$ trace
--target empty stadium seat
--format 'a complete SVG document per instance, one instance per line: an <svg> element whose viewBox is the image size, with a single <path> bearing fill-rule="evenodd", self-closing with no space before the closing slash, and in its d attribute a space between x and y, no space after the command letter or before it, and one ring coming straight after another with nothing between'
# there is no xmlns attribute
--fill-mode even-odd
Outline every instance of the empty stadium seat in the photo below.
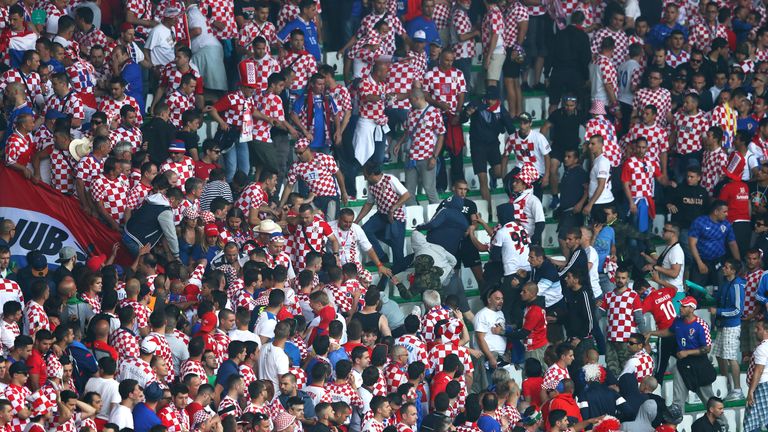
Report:
<svg viewBox="0 0 768 432"><path fill-rule="evenodd" d="M368 184L363 175L355 177L355 181L357 193L356 199L367 199L368 195Z"/></svg>
<svg viewBox="0 0 768 432"><path fill-rule="evenodd" d="M406 230L415 230L415 227L424 223L424 207L417 205L411 206L405 206L406 222Z"/></svg>

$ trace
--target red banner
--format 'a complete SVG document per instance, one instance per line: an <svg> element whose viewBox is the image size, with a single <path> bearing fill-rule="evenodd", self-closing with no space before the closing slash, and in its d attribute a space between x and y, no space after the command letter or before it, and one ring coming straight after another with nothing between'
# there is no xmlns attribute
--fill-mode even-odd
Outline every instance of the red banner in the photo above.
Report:
<svg viewBox="0 0 768 432"><path fill-rule="evenodd" d="M45 255L50 265L56 265L59 250L66 245L76 248L79 261L84 261L89 255L104 254L110 256L113 244L121 242L121 234L112 230L99 220L83 212L77 199L73 197L63 195L46 184L34 184L18 172L10 168L0 167L0 219L11 219L16 225L16 231L11 248L11 256L24 263L26 254L32 250L39 250ZM132 261L122 246L117 261L124 263Z"/></svg>

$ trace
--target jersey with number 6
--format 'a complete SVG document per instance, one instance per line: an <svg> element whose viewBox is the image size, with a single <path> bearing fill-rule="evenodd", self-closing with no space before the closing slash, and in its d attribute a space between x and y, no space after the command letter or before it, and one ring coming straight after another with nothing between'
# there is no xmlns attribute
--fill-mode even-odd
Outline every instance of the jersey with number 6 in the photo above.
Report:
<svg viewBox="0 0 768 432"><path fill-rule="evenodd" d="M672 300L676 295L677 291L675 287L664 287L657 289L653 289L642 301L642 313L651 313L656 323L656 327L660 330L669 328L672 324L676 316L676 312Z"/></svg>

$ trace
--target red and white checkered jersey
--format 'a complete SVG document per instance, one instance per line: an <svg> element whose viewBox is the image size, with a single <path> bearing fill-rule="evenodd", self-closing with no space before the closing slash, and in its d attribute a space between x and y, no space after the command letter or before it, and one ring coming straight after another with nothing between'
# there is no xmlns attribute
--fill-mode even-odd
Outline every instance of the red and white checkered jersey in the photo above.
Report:
<svg viewBox="0 0 768 432"><path fill-rule="evenodd" d="M552 390L556 389L557 385L564 379L569 379L570 377L568 370L565 368L560 367L557 363L553 363L545 372L542 384L542 389L548 390Z"/></svg>
<svg viewBox="0 0 768 432"><path fill-rule="evenodd" d="M342 118L346 111L350 111L352 108L352 100L350 92L346 87L338 83L333 89L330 89L331 96L335 102L339 111L337 114Z"/></svg>
<svg viewBox="0 0 768 432"><path fill-rule="evenodd" d="M255 95L263 93L268 88L268 79L271 74L281 72L281 66L279 61L267 54L260 59L250 58L246 59L241 62L241 67L245 67L246 71L251 71L255 77L257 87L253 90Z"/></svg>
<svg viewBox="0 0 768 432"><path fill-rule="evenodd" d="M335 173L338 172L338 166L332 156L320 153L316 153L311 161L307 162L296 161L292 164L287 174L287 179L290 184L295 184L299 177L307 183L311 192L318 196L337 196L339 193L336 182Z"/></svg>
<svg viewBox="0 0 768 432"><path fill-rule="evenodd" d="M450 24L450 11L451 7L450 4L443 3L435 4L432 18L438 30L443 30L448 28Z"/></svg>
<svg viewBox="0 0 768 432"><path fill-rule="evenodd" d="M751 272L747 273L745 277L746 281L745 290L744 311L743 316L748 317L760 311L759 304L756 300L755 296L759 282L765 272L759 268Z"/></svg>
<svg viewBox="0 0 768 432"><path fill-rule="evenodd" d="M102 174L93 180L91 187L91 194L95 202L103 206L107 212L118 224L122 224L125 212L127 208L126 200L128 191L128 186L120 178L110 179Z"/></svg>
<svg viewBox="0 0 768 432"><path fill-rule="evenodd" d="M679 53L675 54L672 50L668 50L665 61L668 66L672 68L676 68L681 65L689 62L690 58L690 54L688 51L682 50Z"/></svg>
<svg viewBox="0 0 768 432"><path fill-rule="evenodd" d="M411 51L407 54L411 61L403 61L392 64L389 71L389 75L387 83L390 92L398 94L407 94L411 91L414 82L421 84L425 74L426 68L426 54L423 52L418 53ZM410 109L411 105L409 99L405 98L406 99L393 101L391 107L397 109Z"/></svg>
<svg viewBox="0 0 768 432"><path fill-rule="evenodd" d="M623 29L616 31L611 30L609 27L604 27L596 31L592 37L591 48L592 53L595 55L599 54L602 41L607 37L613 38L615 45L612 59L616 68L618 68L623 62L627 60L628 56L629 38Z"/></svg>
<svg viewBox="0 0 768 432"><path fill-rule="evenodd" d="M623 165L621 177L622 182L629 184L630 191L632 198L636 200L644 197L648 199L653 199L654 191L654 178L659 177L661 174L658 162L647 156L641 159L635 156L627 158Z"/></svg>
<svg viewBox="0 0 768 432"><path fill-rule="evenodd" d="M112 98L104 98L98 107L98 111L104 112L107 116L108 124L120 121L120 110L125 105L130 105L136 110L138 123L141 124L143 119L140 106L133 96L125 95L123 99L119 101Z"/></svg>
<svg viewBox="0 0 768 432"><path fill-rule="evenodd" d="M167 432L182 432L190 430L190 419L185 409L178 410L172 402L157 413L158 417L160 418L161 422L166 428Z"/></svg>
<svg viewBox="0 0 768 432"><path fill-rule="evenodd" d="M125 6L127 11L134 13L138 19L150 21L156 20L155 11L155 7L151 0L127 0ZM145 37L149 34L150 28L142 26L134 25L135 29L138 34Z"/></svg>
<svg viewBox="0 0 768 432"><path fill-rule="evenodd" d="M22 135L19 131L14 131L9 137L6 144L5 159L6 165L18 164L22 166L26 166L31 163L31 159L35 152L35 148L32 142L32 135L30 134Z"/></svg>
<svg viewBox="0 0 768 432"><path fill-rule="evenodd" d="M399 337L395 340L395 345L404 346L408 352L408 364L415 362L420 362L427 363L427 347L425 342L415 335L407 334Z"/></svg>
<svg viewBox="0 0 768 432"><path fill-rule="evenodd" d="M9 429L12 432L23 432L29 421L29 419L22 420L18 415L20 411L31 408L27 400L31 394L30 389L24 386L18 386L14 384L9 384L3 393L3 398L11 402L11 411L12 417Z"/></svg>
<svg viewBox="0 0 768 432"><path fill-rule="evenodd" d="M529 13L527 8L518 1L515 0L509 4L504 12L504 46L508 48L518 45L518 36L520 24L529 20ZM475 43L471 38L468 42Z"/></svg>
<svg viewBox="0 0 768 432"><path fill-rule="evenodd" d="M151 340L157 344L157 349L154 354L161 357L165 360L168 370L168 374L166 377L166 382L170 384L174 381L175 376L172 352L165 335L153 331L146 336L144 340Z"/></svg>
<svg viewBox="0 0 768 432"><path fill-rule="evenodd" d="M438 66L425 73L423 88L424 92L430 94L433 99L448 104L450 108L448 114L455 114L458 107L458 99L460 95L466 92L466 83L464 75L459 69L453 68L446 71L441 70Z"/></svg>
<svg viewBox="0 0 768 432"><path fill-rule="evenodd" d="M252 115L254 106L252 98L246 98L240 90L229 93L217 101L213 106L217 111L225 122L231 126L238 128L242 127L245 116Z"/></svg>
<svg viewBox="0 0 768 432"><path fill-rule="evenodd" d="M152 190L152 186L147 186L140 182L130 189L126 198L126 209L134 210L140 206Z"/></svg>
<svg viewBox="0 0 768 432"><path fill-rule="evenodd" d="M279 96L268 92L258 98L256 104L256 108L264 115L271 118L276 121L285 121L285 115L282 101ZM254 124L253 139L264 143L271 143L271 131L272 125L264 120L256 119Z"/></svg>
<svg viewBox="0 0 768 432"><path fill-rule="evenodd" d="M370 203L375 203L378 212L387 215L390 210L407 190L397 178L389 174L383 174L380 180L375 184L369 186L369 194L367 200ZM404 222L405 220L405 213L402 205L393 213L393 219Z"/></svg>
<svg viewBox="0 0 768 432"><path fill-rule="evenodd" d="M284 2L278 14L277 21L277 28L282 29L285 25L293 20L300 15L300 8L295 4L288 2Z"/></svg>
<svg viewBox="0 0 768 432"><path fill-rule="evenodd" d="M268 204L269 198L261 183L254 182L247 185L243 190L235 205L238 208L247 216L251 208L258 209L260 206Z"/></svg>
<svg viewBox="0 0 768 432"><path fill-rule="evenodd" d="M727 160L727 155L720 146L714 150L704 150L702 157L702 178L700 184L711 194L715 185L719 182L722 177Z"/></svg>
<svg viewBox="0 0 768 432"><path fill-rule="evenodd" d="M125 124L121 124L118 128L111 131L109 137L111 144L113 148L121 142L126 142L130 143L132 152L134 153L142 147L143 135L140 128L133 126L126 126Z"/></svg>
<svg viewBox="0 0 768 432"><path fill-rule="evenodd" d="M611 59L601 54L598 54L597 57L596 65L598 68L604 84L611 85L615 92L618 90L618 82L617 67Z"/></svg>
<svg viewBox="0 0 768 432"><path fill-rule="evenodd" d="M302 390L307 384L307 376L305 371L299 366L291 366L289 369L289 373L293 374L296 378L297 385L297 389Z"/></svg>
<svg viewBox="0 0 768 432"><path fill-rule="evenodd" d="M362 431L371 432L383 432L386 426L381 422L372 417L372 414L371 417L366 419L363 424ZM375 392L374 395L378 395ZM380 396L385 396L384 394Z"/></svg>
<svg viewBox="0 0 768 432"><path fill-rule="evenodd" d="M94 26L92 26L90 30L85 32L77 31L75 32L74 37L75 41L80 45L80 53L84 55L90 55L91 46L98 45L104 47L108 44L108 40L104 32Z"/></svg>
<svg viewBox="0 0 768 432"><path fill-rule="evenodd" d="M246 390L250 384L258 379L257 376L252 367L244 363L239 366L239 370L244 382Z"/></svg>
<svg viewBox="0 0 768 432"><path fill-rule="evenodd" d="M451 318L450 310L440 305L438 305L427 311L421 320L421 333L426 343L430 344L438 340L435 333L435 327L437 323L442 320L447 320Z"/></svg>
<svg viewBox="0 0 768 432"><path fill-rule="evenodd" d="M129 358L135 358L140 356L140 347L138 337L132 331L132 330L121 327L116 330L110 335L109 344L117 351L119 360L123 360Z"/></svg>
<svg viewBox="0 0 768 432"><path fill-rule="evenodd" d="M450 354L456 354L463 365L465 374L472 374L474 371L474 367L471 356L467 348L463 346L459 346L457 341L446 343L437 343L431 348L427 356L429 360L428 369L434 374L443 370L444 360Z"/></svg>
<svg viewBox="0 0 768 432"><path fill-rule="evenodd" d="M237 36L237 27L234 12L234 2L225 0L207 0L201 6L201 12L208 18L209 30L213 36L220 40L232 39ZM217 21L224 24L224 28L220 30L212 24Z"/></svg>
<svg viewBox="0 0 768 432"><path fill-rule="evenodd" d="M674 122L672 128L676 144L674 151L679 154L684 155L702 150L702 139L706 136L706 132L710 126L708 114L700 110L695 115L689 115L680 110L674 114Z"/></svg>
<svg viewBox="0 0 768 432"><path fill-rule="evenodd" d="M305 51L290 51L281 59L280 64L281 68L291 67L291 69L295 71L295 77L289 88L289 90L296 92L304 89L312 75L317 72L317 62L313 55Z"/></svg>
<svg viewBox="0 0 768 432"><path fill-rule="evenodd" d="M761 62L768 61L768 49L761 49L757 48L755 54L755 61Z"/></svg>
<svg viewBox="0 0 768 432"><path fill-rule="evenodd" d="M257 303L253 293L247 291L243 289L238 291L235 297L235 302L237 307L243 307L251 311L257 308Z"/></svg>
<svg viewBox="0 0 768 432"><path fill-rule="evenodd" d="M635 373L638 381L641 382L643 378L654 375L654 362L652 357L643 349L642 349L631 357L627 362L622 373L626 372L631 373Z"/></svg>
<svg viewBox="0 0 768 432"><path fill-rule="evenodd" d="M352 308L352 293L349 288L346 284L337 285L333 284L329 284L324 288L332 294L333 298L336 308L339 312L344 313L350 312Z"/></svg>
<svg viewBox="0 0 768 432"><path fill-rule="evenodd" d="M237 39L238 43L249 51L252 49L252 44L255 39L260 36L266 40L268 49L269 51L269 47L275 45L278 41L276 28L274 24L268 21L260 24L253 20L246 23L239 31Z"/></svg>
<svg viewBox="0 0 768 432"><path fill-rule="evenodd" d="M135 313L136 317L135 323L133 331L137 333L139 328L144 328L149 326L149 322L148 320L150 313L149 309L146 305L134 300L124 299L120 301L120 307L129 307L133 309Z"/></svg>
<svg viewBox="0 0 768 432"><path fill-rule="evenodd" d="M23 324L24 334L32 336L40 329L51 330L50 321L42 305L34 301L29 301L24 309L23 318Z"/></svg>
<svg viewBox="0 0 768 432"><path fill-rule="evenodd" d="M497 5L491 5L487 10L485 17L483 19L481 29L481 39L484 51L487 52L493 35L495 34L498 36L496 44L498 50L499 45L504 49L505 42L504 38L505 34L505 27L504 16L503 14Z"/></svg>
<svg viewBox="0 0 768 432"><path fill-rule="evenodd" d="M203 88L203 84L202 79L198 71L194 68L190 67L188 71L184 72L180 71L175 62L171 62L164 66L161 72L161 84L166 88L166 92L170 93L181 86L181 82L184 75L191 74L195 77L196 85L194 94L202 94Z"/></svg>
<svg viewBox="0 0 768 432"><path fill-rule="evenodd" d="M515 157L515 166L522 168L524 164L529 163L534 165L538 171L540 177L544 174L546 170L545 156L551 152L551 148L547 140L542 134L537 131L531 130L526 137L522 137L518 131L508 136L504 152L507 155L514 153Z"/></svg>
<svg viewBox="0 0 768 432"><path fill-rule="evenodd" d="M96 82L93 74L95 70L92 64L84 60L80 59L68 67L66 71L70 79L71 88L80 96L84 104L85 105L95 109L96 107L94 92Z"/></svg>
<svg viewBox="0 0 768 432"><path fill-rule="evenodd" d="M413 109L408 113L407 122L407 132L411 141L409 156L411 160L418 161L429 159L434 156L435 151L435 147L440 136L446 132L442 114L439 109L430 105L426 105L423 109Z"/></svg>
<svg viewBox="0 0 768 432"><path fill-rule="evenodd" d="M646 138L648 146L647 156L653 161L660 162L660 153L669 152L669 142L667 129L659 126L655 123L651 125L646 125L643 123L636 123L631 127L629 131L622 140L622 153L626 153L626 145L638 138Z"/></svg>
<svg viewBox="0 0 768 432"><path fill-rule="evenodd" d="M47 100L46 107L46 111L51 110L56 110L66 115L71 116L72 119L85 120L85 113L83 101L80 95L73 92L71 92L61 98L55 94Z"/></svg>
<svg viewBox="0 0 768 432"><path fill-rule="evenodd" d="M397 423L396 427L397 431L398 432L415 432L413 428L403 423ZM478 431L479 432L479 428Z"/></svg>
<svg viewBox="0 0 768 432"><path fill-rule="evenodd" d="M393 361L387 365L384 372L387 385L387 394L396 392L400 385L408 382L407 369L407 365L401 365Z"/></svg>
<svg viewBox="0 0 768 432"><path fill-rule="evenodd" d="M362 409L364 404L362 399L357 392L348 382L340 383L334 382L330 382L325 385L325 392L321 398L321 402L331 403L338 402L344 402L353 408Z"/></svg>
<svg viewBox="0 0 768 432"><path fill-rule="evenodd" d="M40 75L36 71L32 71L29 75L25 75L18 69L9 69L0 76L0 92L5 93L5 90L8 84L16 82L20 83L24 86L27 97L27 101L31 104L35 104L36 101L42 102L44 95L42 88L42 84Z"/></svg>
<svg viewBox="0 0 768 432"><path fill-rule="evenodd" d="M193 374L197 375L205 380L207 376L201 362L196 360L188 359L181 365L179 375L182 379L189 374Z"/></svg>
<svg viewBox="0 0 768 432"><path fill-rule="evenodd" d="M231 415L238 419L242 414L242 410L237 401L232 398L232 397L228 395L223 398L218 406L218 413L223 417Z"/></svg>
<svg viewBox="0 0 768 432"><path fill-rule="evenodd" d="M160 167L160 173L170 170L175 172L178 176L178 185L182 191L185 191L185 187L186 181L194 176L194 162L192 158L188 156L185 156L181 162L174 162L169 159Z"/></svg>
<svg viewBox="0 0 768 432"><path fill-rule="evenodd" d="M31 134L32 143L35 151L38 152L44 151L50 155L54 147L54 141L52 132L43 124L36 130Z"/></svg>
<svg viewBox="0 0 768 432"><path fill-rule="evenodd" d="M16 301L23 305L24 305L24 298L20 286L15 281L8 279L0 278L0 304L4 304L9 301Z"/></svg>
<svg viewBox="0 0 768 432"><path fill-rule="evenodd" d="M689 39L689 44L703 52L708 52L711 48L711 44L714 39L720 37L727 40L728 38L726 29L724 25L717 23L713 26L709 26L704 22L699 22L690 28Z"/></svg>
<svg viewBox="0 0 768 432"><path fill-rule="evenodd" d="M459 35L469 33L473 30L472 23L466 10L465 10L460 7L455 7L452 14L452 21L455 32ZM456 59L473 59L476 53L476 48L474 38L461 42L457 42L454 46L454 50L456 55Z"/></svg>
<svg viewBox="0 0 768 432"><path fill-rule="evenodd" d="M645 87L638 90L633 101L633 109L641 113L645 106L650 105L654 105L657 109L657 123L662 127L667 127L667 117L671 109L671 95L668 89L660 87L653 91L650 87Z"/></svg>
<svg viewBox="0 0 768 432"><path fill-rule="evenodd" d="M386 82L377 83L372 76L368 75L360 82L357 93L360 100L359 112L361 117L373 120L379 125L383 125L387 123L388 119L385 113L385 104L386 96L389 92L389 87ZM376 95L381 97L372 102L364 100L363 98L371 95Z"/></svg>
<svg viewBox="0 0 768 432"><path fill-rule="evenodd" d="M87 292L83 293L81 297L84 302L89 305L95 314L101 313L101 301L98 296L94 297L89 296Z"/></svg>
<svg viewBox="0 0 768 432"><path fill-rule="evenodd" d="M610 162L612 167L619 167L623 156L616 137L615 127L612 122L603 116L595 116L587 121L585 137L589 137L595 135L600 135L603 139L603 153Z"/></svg>
<svg viewBox="0 0 768 432"><path fill-rule="evenodd" d="M294 262L296 271L304 270L306 259L307 252L313 251L323 253L328 236L332 234L332 230L326 221L320 215L315 215L312 224L306 227L299 225L295 226L292 236L296 248L294 256Z"/></svg>
<svg viewBox="0 0 768 432"><path fill-rule="evenodd" d="M625 342L629 339L631 334L637 331L637 324L634 320L633 316L634 312L642 312L642 306L639 295L633 289L625 288L625 292L619 293L612 291L606 293L603 300L599 305L600 309L607 311L608 326L607 331L607 340L613 342Z"/></svg>
<svg viewBox="0 0 768 432"><path fill-rule="evenodd" d="M146 388L147 384L154 382L160 382L157 376L151 367L149 363L138 357L129 358L121 359L118 365L116 378L118 381L122 381L126 379L135 379L142 388Z"/></svg>
<svg viewBox="0 0 768 432"><path fill-rule="evenodd" d="M376 23L383 19L387 22L390 28L390 31L382 37L382 46L384 55L393 55L395 51L395 36L405 34L405 29L401 21L395 14L385 14L379 15L372 13L363 18L359 29L356 35L358 40L366 37L371 33L375 31L374 27Z"/></svg>
<svg viewBox="0 0 768 432"><path fill-rule="evenodd" d="M466 422L462 425L456 426L455 430L457 431L455 432L482 432L480 428L479 427L478 428L476 423L470 422Z"/></svg>
<svg viewBox="0 0 768 432"><path fill-rule="evenodd" d="M182 115L187 111L195 108L195 98L194 94L187 95L177 88L167 97L166 102L170 111L170 121L176 128L181 128L182 124Z"/></svg>

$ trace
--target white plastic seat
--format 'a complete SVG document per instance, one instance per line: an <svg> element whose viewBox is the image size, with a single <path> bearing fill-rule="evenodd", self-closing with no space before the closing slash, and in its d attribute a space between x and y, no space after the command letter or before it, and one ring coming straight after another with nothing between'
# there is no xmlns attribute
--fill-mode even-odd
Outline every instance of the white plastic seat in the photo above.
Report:
<svg viewBox="0 0 768 432"><path fill-rule="evenodd" d="M478 289L478 285L476 281L475 277L470 268L462 267L460 276L464 290L471 290Z"/></svg>
<svg viewBox="0 0 768 432"><path fill-rule="evenodd" d="M439 204L429 204L428 203L425 218L426 222L427 221L431 220L434 215L437 211Z"/></svg>
<svg viewBox="0 0 768 432"><path fill-rule="evenodd" d="M714 382L712 384L712 389L715 397L716 396L724 399L728 393L727 384L727 378L721 375L718 375Z"/></svg>
<svg viewBox="0 0 768 432"><path fill-rule="evenodd" d="M542 246L545 248L554 248L559 247L558 238L557 228L557 224L546 224L544 230L542 234Z"/></svg>
<svg viewBox="0 0 768 432"><path fill-rule="evenodd" d="M677 431L680 432L691 432L692 424L693 423L695 419L694 419L693 415L687 414L683 416L683 420L677 427Z"/></svg>
<svg viewBox="0 0 768 432"><path fill-rule="evenodd" d="M475 203L477 207L477 212L480 217L485 221L487 222L488 220L488 202L485 200L480 199L482 200L475 200Z"/></svg>
<svg viewBox="0 0 768 432"><path fill-rule="evenodd" d="M368 186L367 182L364 177L365 176L360 175L355 178L355 181L357 193L356 199L367 199L368 195Z"/></svg>
<svg viewBox="0 0 768 432"><path fill-rule="evenodd" d="M415 230L415 227L424 223L424 208L419 205L415 205L411 206L405 206L406 222L406 230Z"/></svg>
<svg viewBox="0 0 768 432"><path fill-rule="evenodd" d="M477 175L475 175L474 171L472 166L466 166L465 164L464 171L464 176L470 190L480 190L480 185L479 180Z"/></svg>

